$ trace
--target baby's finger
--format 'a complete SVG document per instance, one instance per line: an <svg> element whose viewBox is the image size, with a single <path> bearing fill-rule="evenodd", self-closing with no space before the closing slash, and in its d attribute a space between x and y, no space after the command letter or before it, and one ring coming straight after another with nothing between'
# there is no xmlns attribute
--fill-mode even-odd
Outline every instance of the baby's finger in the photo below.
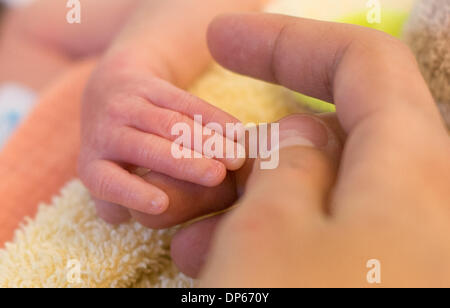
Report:
<svg viewBox="0 0 450 308"><path fill-rule="evenodd" d="M127 120L127 124L147 133L151 133L171 141L180 142L182 137L182 145L187 148L202 154L208 157L216 159L224 164L228 170L237 170L244 164L245 160L244 150L243 146L233 140L235 134L229 139L226 138L226 132L221 125L212 125L204 127L209 123L202 123L199 118L194 120L189 117L178 112L156 106L145 101L126 107ZM240 151L244 154L239 157L238 152Z"/></svg>
<svg viewBox="0 0 450 308"><path fill-rule="evenodd" d="M116 164L105 160L99 160L93 162L80 170L80 177L91 193L94 198L106 201L113 204L118 204L127 208L154 215L160 214L166 210L169 204L169 198L165 193L156 187L147 183L141 178L128 172Z"/></svg>
<svg viewBox="0 0 450 308"><path fill-rule="evenodd" d="M132 217L128 209L122 206L105 201L94 199L96 206L97 215L106 222L113 225L118 225L126 222Z"/></svg>
<svg viewBox="0 0 450 308"><path fill-rule="evenodd" d="M169 208L163 214L156 216L149 215L136 211L131 211L132 217L145 226L154 229L163 229L223 210L232 205L236 201L237 196L234 177L232 173L229 173L223 183L218 186L213 188L209 188L178 180L169 177L152 171L142 177L145 181L161 189L169 196L170 202Z"/></svg>
<svg viewBox="0 0 450 308"><path fill-rule="evenodd" d="M210 123L212 122L220 124L225 131L227 124L234 124L239 123L239 120L218 108L183 90L178 88L170 83L163 80L158 80L156 84L158 88L157 90L151 89L146 93L146 98L154 104L162 108L169 109L187 115L193 119L197 115L201 115L205 123ZM236 134L236 138L241 137Z"/></svg>
<svg viewBox="0 0 450 308"><path fill-rule="evenodd" d="M172 142L155 135L145 133L129 127L125 127L119 132L115 136L104 150L109 156L107 159L122 163L126 163L156 171L181 180L209 187L213 187L218 185L224 180L227 171L223 163L209 158L204 157L194 151L178 146Z"/></svg>

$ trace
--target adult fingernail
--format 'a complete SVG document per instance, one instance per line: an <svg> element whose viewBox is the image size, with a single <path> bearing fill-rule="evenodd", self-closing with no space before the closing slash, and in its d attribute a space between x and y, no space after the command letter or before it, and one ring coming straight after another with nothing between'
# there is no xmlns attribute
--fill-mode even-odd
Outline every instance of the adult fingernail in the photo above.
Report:
<svg viewBox="0 0 450 308"><path fill-rule="evenodd" d="M280 149L294 146L299 146L312 147L321 149L327 147L329 140L329 131L323 122L313 116L305 115L293 115L280 121L279 146Z"/></svg>

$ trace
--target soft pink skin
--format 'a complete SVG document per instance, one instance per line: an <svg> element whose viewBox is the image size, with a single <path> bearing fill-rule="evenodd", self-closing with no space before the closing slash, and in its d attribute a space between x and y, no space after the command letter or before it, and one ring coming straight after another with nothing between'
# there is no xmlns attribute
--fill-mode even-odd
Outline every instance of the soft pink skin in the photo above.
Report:
<svg viewBox="0 0 450 308"><path fill-rule="evenodd" d="M82 145L79 163L79 175L94 197L102 201L98 208L100 216L116 223L126 221L131 216L116 205L128 208L134 217L151 227L166 226L192 218L192 214L185 211L175 212L179 205L169 197L170 187L164 189L128 171L136 166L151 169L153 173L165 176L168 184L173 179L182 183L199 185L206 192L211 188L230 187L226 180L228 170L237 170L245 163L244 158L236 160L217 158L173 159L171 149L174 138L171 134L171 128L175 123L184 122L192 127L194 115L202 115L204 125L213 121L225 127L225 123L238 123L235 118L182 90L189 84L209 65L211 58L206 45L205 36L208 24L218 14L230 11L254 11L261 7L265 0L251 0L243 2L236 0L216 0L206 2L202 0L171 0L167 1L143 1L133 17L101 60L88 85L84 95L82 119ZM181 194L200 190L196 186L182 185L187 190ZM158 216L162 222L142 214L161 215L163 212L167 216ZM110 210L117 213L108 213L107 203L111 204ZM198 151L192 144L189 150ZM204 204L194 204L202 209ZM230 195L234 196L234 186ZM186 202L185 207L193 205Z"/></svg>
<svg viewBox="0 0 450 308"><path fill-rule="evenodd" d="M47 0L43 1L36 1L26 7L5 11L1 21L0 50L0 83L14 81L39 91L45 87L67 69L74 62L86 57L97 56L105 51L131 14L140 0L117 0L113 2L108 0L84 0L82 10L82 23L74 25L67 23L66 18L67 11L66 2L57 0Z"/></svg>
<svg viewBox="0 0 450 308"><path fill-rule="evenodd" d="M246 11L257 10L266 0L232 1L219 0L209 1L207 6L202 0L178 0L164 1L118 0L111 4L109 0L83 1L82 24L69 25L65 19L67 11L65 4L58 0L37 1L28 7L8 12L3 21L0 39L0 81L15 81L40 91L74 63L86 57L103 56L86 92L87 105L93 105L85 109L84 131L87 131L80 165L81 175L98 199L98 214L110 223L117 224L127 220L132 216L145 225L156 228L163 228L228 207L235 201L236 191L233 174L226 175L226 169L235 170L242 166L243 160L206 159L193 161L175 161L167 155L168 144L173 140L169 130L172 123L180 121L193 125L192 116L197 113L202 115L205 124L210 121L222 123L237 121L231 117L202 101L177 88L186 86L208 65L211 58L204 39L208 23L217 14L228 11L242 10ZM110 131L115 131L117 152L112 141L96 159L96 164L90 160L96 146L107 137L111 137ZM155 171L144 176L131 174L127 170L135 169L123 161L152 168L168 174L164 175ZM142 213L162 213L170 199L170 210L163 215L153 216ZM210 188L188 182L199 182L207 186L221 185ZM130 209L117 205L131 203ZM153 160L143 157L152 152ZM120 129L127 132L126 136L120 136ZM97 174L112 179L104 181ZM194 12L186 17L185 12ZM128 99L130 104L121 104ZM180 180L169 175L177 175ZM165 161L161 156L169 157ZM104 200L117 201L112 203Z"/></svg>
<svg viewBox="0 0 450 308"><path fill-rule="evenodd" d="M204 122L238 122L233 118L177 88L186 86L204 70L211 60L204 38L209 21L217 14L228 11L245 11L256 10L266 1L262 0L239 1L214 0L205 5L201 0L179 1L116 0L113 5L107 0L83 1L82 24L69 25L65 19L67 7L58 0L36 1L29 7L8 12L4 20L0 42L0 81L16 81L39 91L74 63L85 57L103 56L85 94L87 107L84 114L83 129L87 131L80 160L80 175L98 199L98 211L100 216L115 224L128 220L132 214L145 225L157 228L167 227L229 206L235 199L235 188L233 176L226 176L226 169L235 170L243 164L243 160L203 159L199 160L175 161L167 155L168 147L172 140L169 129L174 122L181 121L193 125L192 114L202 114ZM166 173L166 176L155 172L144 177L130 174L131 164L144 166ZM167 207L170 198L171 211L159 216L146 216L141 213L162 213ZM111 142L108 147L99 143L113 135L115 144ZM221 196L222 202L214 202L213 195ZM221 186L210 188L188 182L202 183L206 186ZM181 201L177 196L185 196L187 200ZM128 209L116 204L130 205ZM93 163L93 153L98 149ZM121 104L128 99L128 104ZM175 193L175 186L180 193Z"/></svg>
<svg viewBox="0 0 450 308"><path fill-rule="evenodd" d="M371 258L379 258L382 263L383 286L448 286L450 250L448 243L450 224L448 209L450 198L448 187L450 179L450 143L446 129L411 52L399 42L381 33L361 28L275 15L230 15L219 17L211 24L208 37L211 51L216 60L234 71L279 84L336 103L339 121L346 136L345 140L332 133L324 134L324 130L310 127L304 117L290 118L292 125L297 124L299 134L317 144L315 149L297 146L281 150L280 169L264 172L254 168L246 187L246 191L238 207L221 219L203 220L181 231L174 239L172 253L175 261L187 274L196 275L202 270L202 285L207 287L366 286L366 262ZM324 137L334 144L343 143L343 151L321 146ZM327 122L328 127L335 131L336 126ZM189 242L195 243L195 250L189 248Z"/></svg>

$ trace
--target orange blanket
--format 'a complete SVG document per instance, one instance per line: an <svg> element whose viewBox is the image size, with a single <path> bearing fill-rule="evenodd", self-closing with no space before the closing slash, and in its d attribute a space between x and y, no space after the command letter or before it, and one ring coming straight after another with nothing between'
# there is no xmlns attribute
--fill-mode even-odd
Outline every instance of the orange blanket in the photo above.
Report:
<svg viewBox="0 0 450 308"><path fill-rule="evenodd" d="M39 202L47 202L69 180L76 176L76 164L80 141L80 104L82 92L89 75L94 65L94 61L87 61L76 66L52 85L41 95L38 105L25 122L18 130L0 154L0 248L7 241L12 240L14 231L26 217L35 215Z"/></svg>

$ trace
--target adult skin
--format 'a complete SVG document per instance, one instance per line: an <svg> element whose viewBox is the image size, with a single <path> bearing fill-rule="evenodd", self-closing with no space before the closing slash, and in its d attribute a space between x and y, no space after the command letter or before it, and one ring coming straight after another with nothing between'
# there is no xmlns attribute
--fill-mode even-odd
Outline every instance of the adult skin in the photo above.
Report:
<svg viewBox="0 0 450 308"><path fill-rule="evenodd" d="M320 120L314 121L303 116L293 116L281 121L282 131L289 129L289 143L280 150L280 168L271 171L254 169L247 184L246 192L236 209L225 215L201 221L181 231L174 240L172 254L179 267L191 274L196 274L207 258L201 277L202 286L212 287L236 287L367 286L367 261L374 258L381 262L382 286L450 286L450 221L448 184L450 180L450 144L447 131L411 52L400 42L382 33L354 26L321 22L276 15L248 14L223 16L213 21L209 31L209 45L213 55L222 65L240 73L279 84L336 104L339 121L347 136L342 153L327 145L340 140Z"/></svg>

